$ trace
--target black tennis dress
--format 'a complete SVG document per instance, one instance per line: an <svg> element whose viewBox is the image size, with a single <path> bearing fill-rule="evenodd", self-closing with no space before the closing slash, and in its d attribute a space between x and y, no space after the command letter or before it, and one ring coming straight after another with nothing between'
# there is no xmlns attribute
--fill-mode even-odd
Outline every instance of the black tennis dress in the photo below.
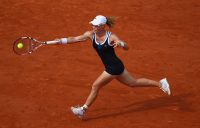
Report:
<svg viewBox="0 0 200 128"><path fill-rule="evenodd" d="M96 37L96 33L93 34L93 38L92 40L94 49L96 50L102 61L105 67L105 71L110 74L113 75L118 75L122 74L124 70L124 66L122 62L116 55L113 47L110 43L109 38L111 34L111 32L106 31L106 37L104 41L105 42L99 43L97 42Z"/></svg>

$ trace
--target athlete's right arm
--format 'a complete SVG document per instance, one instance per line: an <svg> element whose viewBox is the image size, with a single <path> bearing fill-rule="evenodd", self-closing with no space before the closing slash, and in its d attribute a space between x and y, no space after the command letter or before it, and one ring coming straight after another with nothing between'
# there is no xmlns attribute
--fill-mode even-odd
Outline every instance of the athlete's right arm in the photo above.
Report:
<svg viewBox="0 0 200 128"><path fill-rule="evenodd" d="M78 36L72 37L68 37L67 39L67 43L70 43L81 42L85 41L90 38L91 40L92 36L92 32L88 31L83 34ZM62 41L62 39L60 40ZM61 43L62 43L63 42L61 42Z"/></svg>
<svg viewBox="0 0 200 128"><path fill-rule="evenodd" d="M81 42L85 41L90 38L91 40L92 36L92 31L88 31L83 34L78 36L73 37L69 37L65 38L55 39L56 40L53 40L57 42L53 42L53 41L47 44L67 44L72 43Z"/></svg>

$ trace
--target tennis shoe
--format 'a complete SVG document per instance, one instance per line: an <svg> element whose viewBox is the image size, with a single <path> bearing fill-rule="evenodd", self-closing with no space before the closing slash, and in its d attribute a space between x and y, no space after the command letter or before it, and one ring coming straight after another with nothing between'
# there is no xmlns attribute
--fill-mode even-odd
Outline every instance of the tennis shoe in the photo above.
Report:
<svg viewBox="0 0 200 128"><path fill-rule="evenodd" d="M83 118L85 114L85 110L82 109L84 108L77 106L73 107L72 105L71 109L72 113L76 116L81 119Z"/></svg>
<svg viewBox="0 0 200 128"><path fill-rule="evenodd" d="M169 95L171 95L170 86L166 78L165 78L161 80L160 81L161 85L160 89L162 90Z"/></svg>

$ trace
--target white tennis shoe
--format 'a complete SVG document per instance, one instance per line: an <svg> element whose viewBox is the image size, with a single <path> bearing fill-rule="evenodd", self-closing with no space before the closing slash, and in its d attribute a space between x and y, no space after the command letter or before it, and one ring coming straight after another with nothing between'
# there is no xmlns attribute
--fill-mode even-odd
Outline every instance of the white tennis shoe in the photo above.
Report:
<svg viewBox="0 0 200 128"><path fill-rule="evenodd" d="M78 107L73 107L72 105L71 110L73 114L81 119L84 117L85 112L86 111L82 109L84 108L77 106Z"/></svg>
<svg viewBox="0 0 200 128"><path fill-rule="evenodd" d="M162 90L169 95L171 95L170 86L166 78L165 78L161 80L160 79L161 87L160 89Z"/></svg>

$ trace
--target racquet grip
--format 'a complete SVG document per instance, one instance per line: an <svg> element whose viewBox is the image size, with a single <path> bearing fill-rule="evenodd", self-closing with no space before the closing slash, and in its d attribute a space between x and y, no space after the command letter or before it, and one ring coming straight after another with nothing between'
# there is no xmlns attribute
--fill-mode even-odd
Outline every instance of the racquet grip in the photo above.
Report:
<svg viewBox="0 0 200 128"><path fill-rule="evenodd" d="M52 41L47 41L44 43L49 44L60 44L61 43L60 40L54 40Z"/></svg>

